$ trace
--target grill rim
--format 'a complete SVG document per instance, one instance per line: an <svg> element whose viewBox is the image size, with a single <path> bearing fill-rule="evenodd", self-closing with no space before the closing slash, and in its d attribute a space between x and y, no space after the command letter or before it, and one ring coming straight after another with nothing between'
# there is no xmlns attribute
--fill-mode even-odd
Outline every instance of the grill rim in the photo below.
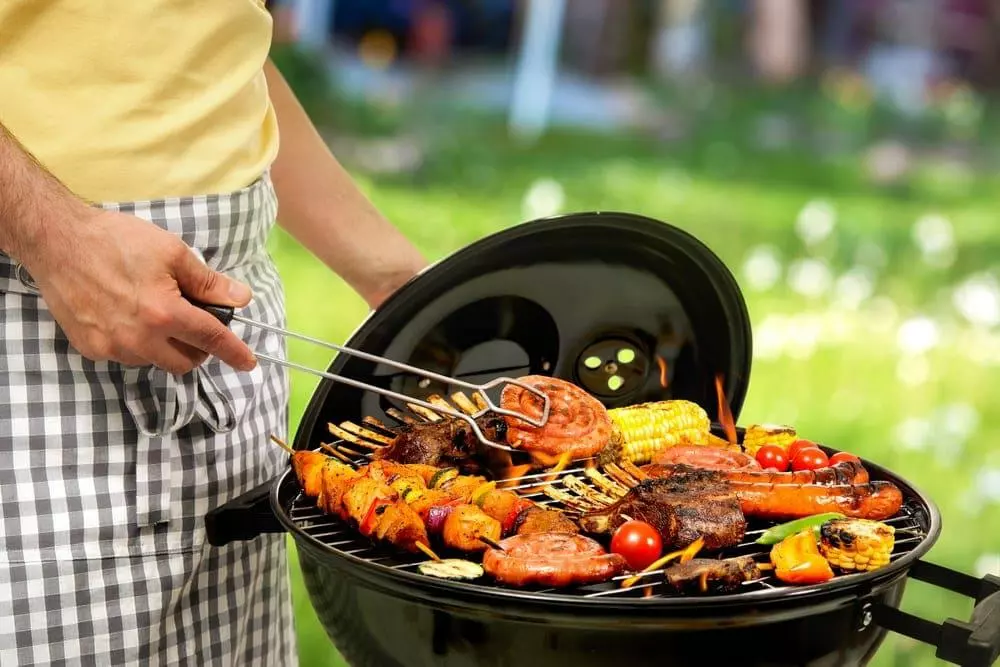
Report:
<svg viewBox="0 0 1000 667"><path fill-rule="evenodd" d="M289 509L299 491L298 481L290 466L273 482L268 501L277 520L299 545L307 546L315 557L330 563L335 562L349 573L363 573L366 581L387 588L396 596L404 589L420 599L431 597L464 603L474 602L492 607L499 603L525 605L543 613L561 611L592 613L614 612L618 614L681 611L711 612L760 606L805 606L841 598L846 602L881 589L908 575L913 564L929 552L939 539L942 528L942 518L936 503L912 483L882 466L861 458L874 479L884 479L898 485L904 493L904 502L915 502L928 516L928 528L920 542L888 565L876 571L842 575L821 584L768 588L753 591L707 596L673 596L631 597L624 595L589 597L528 591L497 585L485 586L472 582L440 580L401 568L389 568L370 559L341 551L306 532L290 514Z"/></svg>

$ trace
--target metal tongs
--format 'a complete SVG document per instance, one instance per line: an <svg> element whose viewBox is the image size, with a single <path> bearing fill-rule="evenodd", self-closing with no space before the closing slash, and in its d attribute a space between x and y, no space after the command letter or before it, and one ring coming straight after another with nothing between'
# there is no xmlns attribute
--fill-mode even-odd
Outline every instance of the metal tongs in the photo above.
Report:
<svg viewBox="0 0 1000 667"><path fill-rule="evenodd" d="M475 420L488 412L492 412L520 419L536 427L545 426L549 417L550 401L548 395L536 388L513 378L501 377L479 385L439 374L396 361L307 336L235 314L235 310L229 307L204 304L189 299L191 303L207 311L228 327L234 321L276 333L282 336L308 342L352 356L383 364L437 381L457 385L480 394L486 406L475 413L469 414L346 377L313 368L266 354L255 353L256 358L279 365L313 374L331 380L424 407L435 412L449 415L467 421L480 442L487 446L514 452L512 447L488 439ZM534 420L527 415L496 405L485 391L506 384L513 384L539 397L543 403L542 417Z"/></svg>

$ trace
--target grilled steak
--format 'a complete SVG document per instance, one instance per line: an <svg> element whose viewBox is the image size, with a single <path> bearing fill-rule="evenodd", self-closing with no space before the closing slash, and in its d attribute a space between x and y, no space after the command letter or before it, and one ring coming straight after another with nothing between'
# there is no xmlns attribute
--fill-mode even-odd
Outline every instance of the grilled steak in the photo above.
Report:
<svg viewBox="0 0 1000 667"><path fill-rule="evenodd" d="M629 519L644 521L653 526L660 533L664 549L676 549L685 547L700 537L704 539L704 550L715 550L740 544L746 531L746 520L740 508L739 500L725 484L711 479L710 471L700 471L710 478L703 481L696 479L702 475L695 474L691 480L678 478L650 479L641 482L617 502L605 509L583 515L580 520L580 526L584 531L596 533L612 532Z"/></svg>
<svg viewBox="0 0 1000 667"><path fill-rule="evenodd" d="M664 573L666 586L675 593L684 594L713 593L723 593L738 590L743 582L755 580L761 577L761 572L752 556L741 556L721 560L698 558L667 568Z"/></svg>

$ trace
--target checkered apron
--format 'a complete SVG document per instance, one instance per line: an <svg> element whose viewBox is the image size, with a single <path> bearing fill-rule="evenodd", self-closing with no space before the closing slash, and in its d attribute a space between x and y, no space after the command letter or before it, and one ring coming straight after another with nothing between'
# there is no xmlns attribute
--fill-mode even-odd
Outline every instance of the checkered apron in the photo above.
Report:
<svg viewBox="0 0 1000 667"><path fill-rule="evenodd" d="M284 536L274 534L216 549L206 542L203 517L209 510L275 477L287 460L268 435L286 437L288 380L283 368L262 361L253 372L237 372L213 358L181 379L154 368L126 368L112 362L93 363L72 350L25 271L8 257L0 260L0 665L297 665ZM277 215L271 180L266 175L247 188L228 194L145 202L104 204L105 208L132 213L175 234L202 253L209 266L251 285L255 298L244 312L250 318L284 327L284 299L281 280L264 245ZM231 327L253 350L285 357L285 343L279 336L234 322Z"/></svg>

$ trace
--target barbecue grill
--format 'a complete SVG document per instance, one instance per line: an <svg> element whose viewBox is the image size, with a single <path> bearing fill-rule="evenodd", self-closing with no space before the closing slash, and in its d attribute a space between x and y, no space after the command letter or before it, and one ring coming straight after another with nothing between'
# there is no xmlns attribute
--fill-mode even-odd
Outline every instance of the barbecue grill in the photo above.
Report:
<svg viewBox="0 0 1000 667"><path fill-rule="evenodd" d="M320 512L302 492L291 468L272 482L212 511L205 519L210 541L217 545L284 530L294 536L309 597L331 640L350 664L359 667L605 665L863 665L869 662L890 630L936 646L940 659L969 667L993 665L1000 650L1000 577L977 578L921 560L941 534L941 518L933 501L901 477L865 459L871 478L892 481L904 492L904 509L891 521L898 534L890 565L873 572L838 577L819 585L789 587L768 575L735 593L679 597L666 592L655 572L624 588L620 580L569 589L510 589L484 581L462 582L431 578L416 571L420 558L373 545L352 528ZM698 239L667 223L625 213L582 213L524 223L480 240L427 269L374 311L347 343L348 347L479 384L500 376L548 374L576 382L609 407L673 398L697 402L719 424L718 376L733 419L738 419L749 381L751 341L749 318L739 287L724 263ZM316 389L293 442L295 449L313 449L332 440L326 425L372 417L393 425L406 406L381 394L324 379ZM456 388L362 358L338 354L327 371L412 397L449 396ZM911 577L972 598L976 604L971 620L935 624L898 610L905 586ZM764 553L753 541L770 523L751 522L744 542L725 555ZM539 477L531 475L516 482L524 489L538 487ZM525 491L536 502L558 506L550 497ZM625 363L615 354L622 348L631 351Z"/></svg>

